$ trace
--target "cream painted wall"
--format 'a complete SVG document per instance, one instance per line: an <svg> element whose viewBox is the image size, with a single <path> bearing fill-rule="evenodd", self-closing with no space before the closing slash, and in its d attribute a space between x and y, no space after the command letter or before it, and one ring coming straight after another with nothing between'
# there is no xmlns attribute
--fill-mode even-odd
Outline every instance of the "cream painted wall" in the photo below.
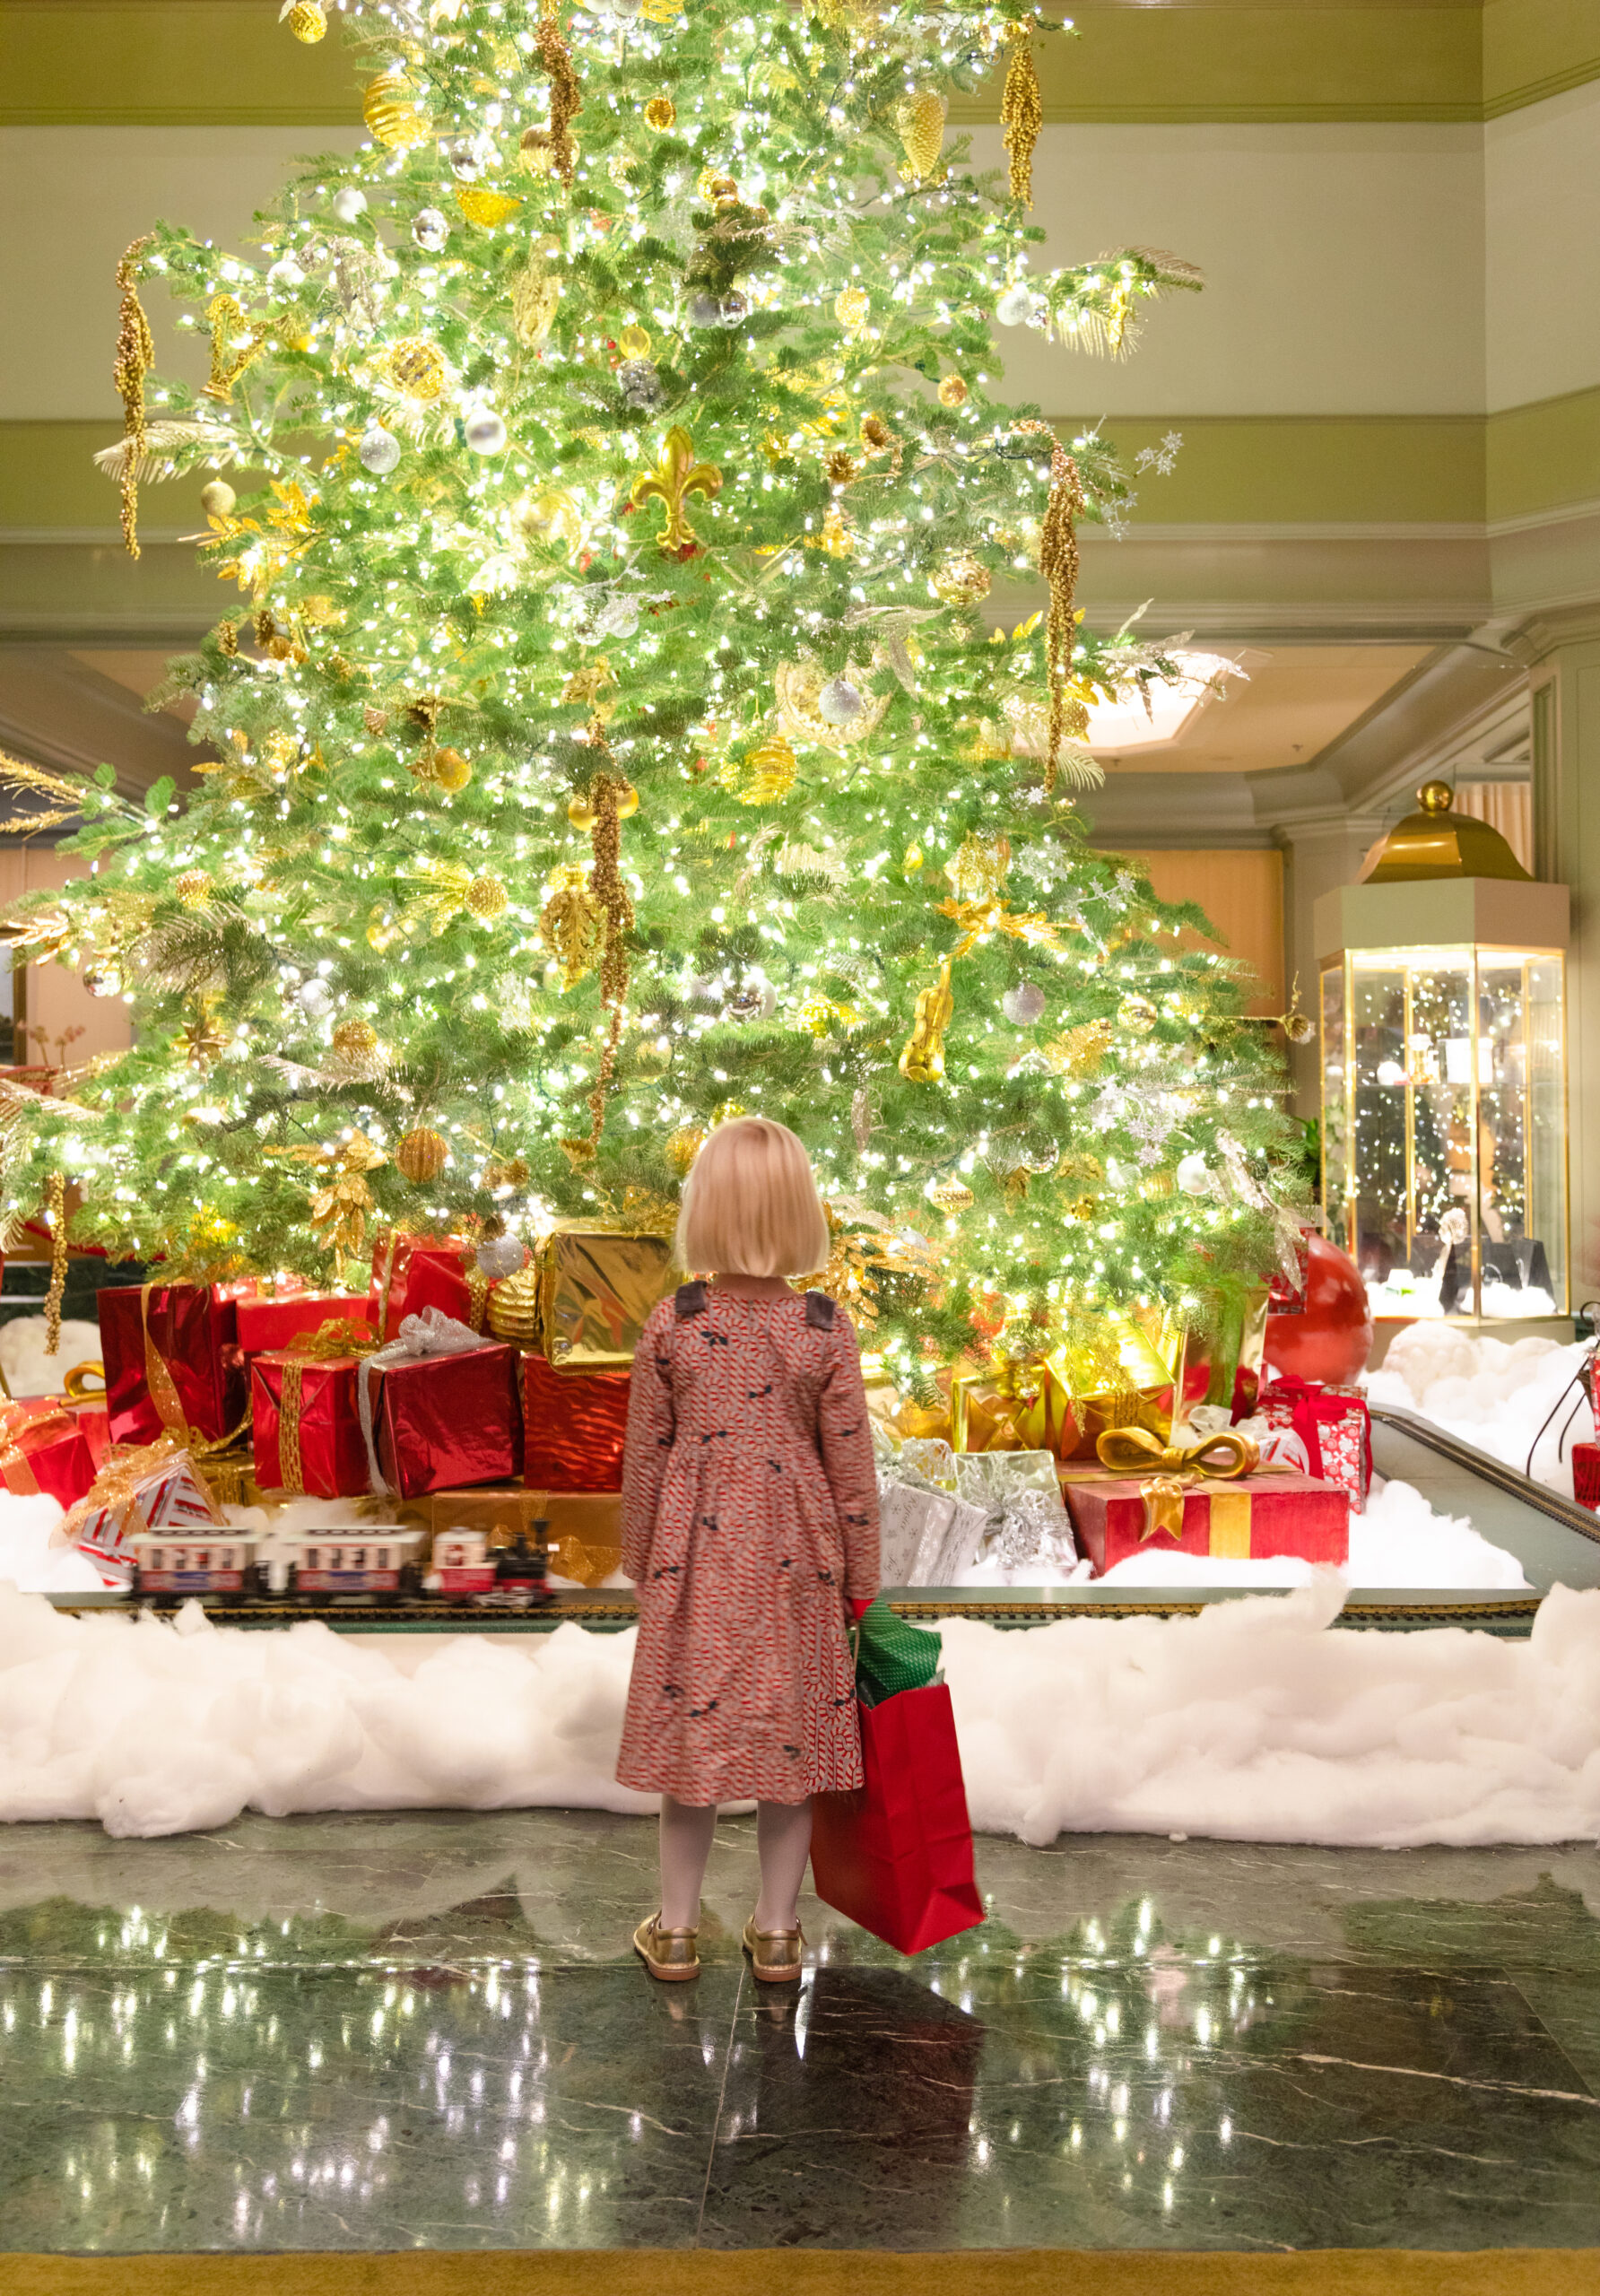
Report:
<svg viewBox="0 0 1600 2296"><path fill-rule="evenodd" d="M1476 413L1483 407L1483 130L1475 125L1302 125L1251 126L1047 126L1035 159L1035 215L1049 233L1037 265L1086 259L1124 244L1170 248L1201 265L1208 282L1202 296L1176 296L1155 312L1132 360L1112 364L1048 346L1028 330L1000 331L1009 396L1036 399L1048 412L1202 414ZM973 133L974 160L1003 164L997 130Z"/></svg>
<svg viewBox="0 0 1600 2296"><path fill-rule="evenodd" d="M1600 83L1594 83L1487 124L1485 134L1487 403L1491 411L1600 385Z"/></svg>
<svg viewBox="0 0 1600 2296"><path fill-rule="evenodd" d="M1482 277L1483 131L1474 126L1047 126L1036 159L1037 214L1051 234L1041 260L1083 259L1128 242L1175 248L1205 268L1208 289L1155 312L1135 357L1119 364L1086 360L1022 331L1002 335L1010 396L1038 399L1049 412L1217 413L1475 412L1483 406ZM48 326L10 324L0 335L0 419L84 419L117 413L109 372L117 323L116 261L131 239L162 217L238 248L290 158L336 140L315 130L95 128L12 129L0 136L0 202L30 222L0 243L0 310L49 313ZM204 380L200 347L175 336L160 291L146 295L163 368ZM974 132L975 161L1003 165L996 129Z"/></svg>
<svg viewBox="0 0 1600 2296"><path fill-rule="evenodd" d="M341 139L331 130L87 127L11 129L0 134L0 209L19 222L0 244L0 420L121 419L110 375L117 327L117 262L130 241L161 219L238 250L249 230L251 215L277 191L291 158L328 149ZM170 324L176 309L157 287L146 287L143 297L155 333L159 370L204 383L207 361L198 341L186 341Z"/></svg>
<svg viewBox="0 0 1600 2296"><path fill-rule="evenodd" d="M57 1040L74 1028L83 1032L65 1049L65 1064L74 1066L96 1054L126 1051L132 1040L129 1012L119 999L91 997L78 976L54 961L30 965L26 987L26 1024L30 1031L30 1057L58 1060ZM0 848L0 910L24 893L60 886L86 869L83 861L43 846L25 845ZM48 1053L41 1053L36 1032L43 1031Z"/></svg>

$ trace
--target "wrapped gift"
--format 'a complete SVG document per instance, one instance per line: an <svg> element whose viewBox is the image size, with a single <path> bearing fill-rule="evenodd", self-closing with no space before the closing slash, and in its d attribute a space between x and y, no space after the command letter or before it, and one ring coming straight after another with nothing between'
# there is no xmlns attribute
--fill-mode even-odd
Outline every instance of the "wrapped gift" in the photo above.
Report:
<svg viewBox="0 0 1600 2296"><path fill-rule="evenodd" d="M291 1351L300 1337L313 1336L329 1321L336 1320L365 1325L370 1323L374 1307L370 1295L309 1291L242 1300L238 1304L238 1335L240 1351L247 1359L265 1352Z"/></svg>
<svg viewBox="0 0 1600 2296"><path fill-rule="evenodd" d="M93 1484L100 1464L75 1413L60 1404L41 1411L27 1409L22 1401L0 1405L0 1478L8 1491L20 1495L48 1494L68 1509L84 1497Z"/></svg>
<svg viewBox="0 0 1600 2296"><path fill-rule="evenodd" d="M254 1479L261 1490L325 1498L364 1495L370 1484L356 1386L361 1354L311 1345L302 1350L274 1351L257 1356L252 1364L252 1431ZM343 1325L345 1332L368 1326Z"/></svg>
<svg viewBox="0 0 1600 2296"><path fill-rule="evenodd" d="M155 1529L189 1529L218 1524L224 1519L187 1450L168 1435L152 1444L121 1455L101 1470L88 1493L67 1512L55 1535L56 1544L75 1544L109 1576L131 1578L133 1563L128 1544L134 1537Z"/></svg>
<svg viewBox="0 0 1600 2296"><path fill-rule="evenodd" d="M1078 1548L1100 1577L1118 1563L1152 1548L1234 1561L1289 1555L1312 1562L1344 1563L1348 1558L1350 1495L1339 1486L1284 1469L1261 1469L1255 1445L1237 1435L1211 1435L1194 1447L1166 1448L1142 1430L1109 1432L1099 1445L1103 1471L1073 1468L1062 1480Z"/></svg>
<svg viewBox="0 0 1600 2296"><path fill-rule="evenodd" d="M1067 1510L1063 1501L1057 1459L1047 1449L961 1454L954 1462L957 1494L983 1517L982 1561L997 1562L1013 1571L1038 1564L1052 1575L1070 1570L1079 1558Z"/></svg>
<svg viewBox="0 0 1600 2296"><path fill-rule="evenodd" d="M554 1370L541 1352L528 1352L521 1357L526 1453L525 1479L529 1487L552 1492L620 1492L630 1375L627 1370L564 1374Z"/></svg>
<svg viewBox="0 0 1600 2296"><path fill-rule="evenodd" d="M1573 1444L1571 1449L1575 1497L1579 1504L1600 1514L1600 1442L1579 1441Z"/></svg>
<svg viewBox="0 0 1600 2296"><path fill-rule="evenodd" d="M1308 1473L1313 1477L1335 1483L1349 1492L1352 1510L1363 1512L1372 1474L1370 1414L1364 1393L1354 1387L1312 1384L1298 1378L1282 1377L1261 1390L1254 1414L1272 1425L1293 1429L1305 1448Z"/></svg>
<svg viewBox="0 0 1600 2296"><path fill-rule="evenodd" d="M166 1431L189 1447L223 1444L243 1431L249 1393L238 1333L238 1287L152 1283L137 1287L103 1288L97 1294L111 1441L117 1444L148 1444Z"/></svg>
<svg viewBox="0 0 1600 2296"><path fill-rule="evenodd" d="M416 1236L396 1230L381 1233L374 1248L368 1318L383 1342L394 1341L407 1316L421 1316L432 1309L481 1334L484 1329L491 1281L476 1267L476 1244L464 1239Z"/></svg>
<svg viewBox="0 0 1600 2296"><path fill-rule="evenodd" d="M1107 1312L1047 1351L1011 1352L1002 1331L985 1366L959 1365L951 1379L951 1439L958 1454L1046 1449L1060 1459L1093 1458L1100 1432L1135 1425L1165 1439L1170 1426L1175 1382L1183 1380L1181 1338L1173 1337L1167 1352L1131 1318Z"/></svg>
<svg viewBox="0 0 1600 2296"><path fill-rule="evenodd" d="M517 1350L483 1338L435 1309L405 1318L396 1339L363 1359L356 1386L370 1490L407 1499L457 1486L510 1481L522 1465L522 1432L517 1386Z"/></svg>
<svg viewBox="0 0 1600 2296"><path fill-rule="evenodd" d="M649 1314L675 1283L670 1239L663 1234L586 1227L574 1223L556 1228L539 1249L539 1339L547 1361L557 1371L588 1374L622 1370L631 1364L639 1336Z"/></svg>

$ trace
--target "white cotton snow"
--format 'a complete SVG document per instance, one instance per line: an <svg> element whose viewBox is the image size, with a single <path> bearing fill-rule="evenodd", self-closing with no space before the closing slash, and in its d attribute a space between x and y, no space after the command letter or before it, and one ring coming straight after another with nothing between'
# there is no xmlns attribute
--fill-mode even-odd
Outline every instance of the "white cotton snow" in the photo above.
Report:
<svg viewBox="0 0 1600 2296"><path fill-rule="evenodd" d="M1525 1642L1457 1629L1388 1633L1337 1630L1343 1578L1323 1570L1302 1589L1213 1607L1192 1619L1073 1619L1021 1633L957 1620L941 1629L972 1816L978 1828L1044 1844L1064 1831L1126 1831L1374 1847L1593 1840L1600 1831L1600 1591L1551 1593ZM273 1814L417 1807L500 1808L540 1805L648 1813L653 1799L617 1787L613 1774L635 1637L564 1625L544 1637L450 1637L418 1660L414 1639L400 1638L404 1663L310 1621L280 1632L215 1628L191 1605L171 1623L126 1614L67 1617L41 1599L0 1587L0 1819L95 1819L116 1836L152 1836L223 1826L246 1807Z"/></svg>
<svg viewBox="0 0 1600 2296"><path fill-rule="evenodd" d="M4 1374L6 1388L13 1397L59 1395L65 1373L83 1362L101 1360L101 1343L98 1325L85 1321L68 1321L62 1323L58 1349L52 1357L45 1353L46 1322L43 1315L15 1318L0 1327L0 1373Z"/></svg>
<svg viewBox="0 0 1600 2296"><path fill-rule="evenodd" d="M1516 1556L1485 1540L1467 1519L1437 1516L1419 1492L1407 1483L1377 1481L1363 1515L1352 1515L1348 1570L1343 1575L1352 1588L1517 1588L1528 1586ZM1118 1587L1286 1587L1309 1585L1317 1566L1291 1556L1232 1561L1186 1553L1154 1540L1144 1551L1113 1567L1095 1584ZM1062 1586L1086 1582L1092 1576L1087 1561L1063 1571L1036 1563L1011 1567L983 1561L961 1575L962 1587Z"/></svg>
<svg viewBox="0 0 1600 2296"><path fill-rule="evenodd" d="M1568 1344L1534 1335L1510 1342L1473 1336L1447 1324L1414 1324L1396 1336L1378 1370L1368 1376L1368 1395L1371 1404L1416 1412L1454 1436L1521 1471L1526 1471L1531 1449L1535 1479L1570 1498L1574 1491L1570 1444L1574 1439L1594 1439L1593 1422L1587 1403L1575 1388L1557 1405L1587 1350L1585 1343ZM1542 1436L1539 1431L1554 1408L1556 1416ZM1563 1429L1575 1403L1578 1409L1562 1440Z"/></svg>

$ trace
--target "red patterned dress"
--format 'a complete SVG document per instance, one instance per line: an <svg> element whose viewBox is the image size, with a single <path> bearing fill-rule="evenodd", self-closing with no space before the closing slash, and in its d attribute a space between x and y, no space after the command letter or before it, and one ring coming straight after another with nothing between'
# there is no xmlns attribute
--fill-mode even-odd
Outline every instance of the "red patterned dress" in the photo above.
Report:
<svg viewBox="0 0 1600 2296"><path fill-rule="evenodd" d="M700 1805L752 1797L786 1804L863 1782L845 1598L870 1599L878 1587L878 1508L872 1443L855 1335L847 1318L820 1293L749 1298L692 1283L655 1309L639 1340L632 1370L623 1483L623 1568L637 1586L640 1623L617 1774L622 1785Z"/></svg>

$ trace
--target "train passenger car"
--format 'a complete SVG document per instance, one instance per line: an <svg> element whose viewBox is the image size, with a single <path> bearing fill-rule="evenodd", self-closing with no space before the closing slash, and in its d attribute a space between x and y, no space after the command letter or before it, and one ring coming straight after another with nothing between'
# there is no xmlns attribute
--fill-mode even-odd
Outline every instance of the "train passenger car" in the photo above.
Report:
<svg viewBox="0 0 1600 2296"><path fill-rule="evenodd" d="M242 1596L257 1590L257 1542L254 1536L217 1525L181 1531L158 1529L134 1535L126 1544L133 1561L135 1592L140 1596Z"/></svg>
<svg viewBox="0 0 1600 2296"><path fill-rule="evenodd" d="M483 1532L454 1528L434 1534L432 1551L432 1570L425 1583L427 1589L452 1598L488 1594L495 1586L496 1564L489 1551L487 1535Z"/></svg>
<svg viewBox="0 0 1600 2296"><path fill-rule="evenodd" d="M360 1525L353 1526L287 1534L277 1539L278 1573L286 1580L286 1588L298 1596L397 1596L419 1590L420 1554L426 1535L420 1529L395 1525Z"/></svg>

